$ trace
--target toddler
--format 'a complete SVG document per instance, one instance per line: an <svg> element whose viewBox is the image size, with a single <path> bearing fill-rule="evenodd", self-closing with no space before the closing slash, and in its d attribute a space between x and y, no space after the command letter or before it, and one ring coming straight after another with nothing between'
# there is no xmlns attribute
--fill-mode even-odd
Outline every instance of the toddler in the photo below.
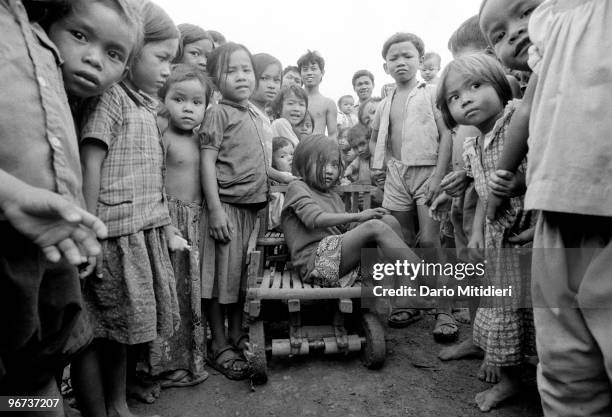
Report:
<svg viewBox="0 0 612 417"><path fill-rule="evenodd" d="M357 123L357 117L355 113L355 106L353 97L349 95L346 95L341 97L338 101L338 109L339 109L337 122L338 130L342 128L349 128Z"/></svg>
<svg viewBox="0 0 612 417"><path fill-rule="evenodd" d="M291 173L294 150L294 146L287 138L281 137L274 137L273 142L272 167L281 172ZM281 212L284 201L284 193L275 192L270 194L270 199L268 209L269 216L268 223L269 230L280 229L280 222Z"/></svg>
<svg viewBox="0 0 612 417"><path fill-rule="evenodd" d="M434 52L426 52L423 57L423 60L420 69L421 76L427 84L437 84L439 79L437 76L440 70L441 66L441 59L440 55Z"/></svg>

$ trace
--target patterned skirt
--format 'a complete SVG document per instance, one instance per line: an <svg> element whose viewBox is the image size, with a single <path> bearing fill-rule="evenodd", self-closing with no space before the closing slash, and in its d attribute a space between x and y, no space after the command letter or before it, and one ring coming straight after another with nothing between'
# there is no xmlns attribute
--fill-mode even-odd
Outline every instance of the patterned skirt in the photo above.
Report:
<svg viewBox="0 0 612 417"><path fill-rule="evenodd" d="M314 268L310 274L304 279L306 282L324 287L350 287L360 278L360 267L358 266L347 274L341 277L339 275L342 245L344 235L331 235L322 239L319 243L315 253L314 264Z"/></svg>

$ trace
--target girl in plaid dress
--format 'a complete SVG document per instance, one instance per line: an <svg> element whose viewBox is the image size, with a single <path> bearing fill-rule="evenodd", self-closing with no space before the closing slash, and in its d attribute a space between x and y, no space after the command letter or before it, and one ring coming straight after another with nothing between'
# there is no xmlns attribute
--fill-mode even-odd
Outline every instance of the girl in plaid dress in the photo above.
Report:
<svg viewBox="0 0 612 417"><path fill-rule="evenodd" d="M529 242L533 224L531 215L523 210L524 176L515 176L516 180L507 189L512 197L510 207L500 221L492 222L485 219L488 190L487 183L495 169L503 148L508 125L520 101L512 99L512 91L500 63L483 54L463 56L450 63L445 69L440 81L437 102L448 125L452 128L459 124L474 126L480 130L481 135L466 139L464 143L464 157L467 174L474 178L475 187L479 198L469 247L484 252L487 265L486 273L487 284L505 288L512 284L514 297L510 299L495 298L481 299L475 318L473 340L475 345L485 351L485 359L479 377L489 382L496 382L495 386L476 395L476 402L482 411L488 411L502 401L516 394L519 389L519 367L527 355L533 354L535 347L532 310L519 307L525 300L530 284L528 269L518 250L508 250L516 244ZM526 161L522 162L522 173L526 167Z"/></svg>

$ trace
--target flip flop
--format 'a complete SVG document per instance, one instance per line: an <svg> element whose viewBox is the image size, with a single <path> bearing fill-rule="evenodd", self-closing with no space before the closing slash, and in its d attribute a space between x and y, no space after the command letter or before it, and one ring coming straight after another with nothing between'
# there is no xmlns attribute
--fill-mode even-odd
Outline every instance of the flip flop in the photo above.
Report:
<svg viewBox="0 0 612 417"><path fill-rule="evenodd" d="M164 389L168 388L183 387L187 387L194 386L203 382L208 378L209 374L205 371L195 378L193 374L186 370L177 370L172 373L166 377L160 380L160 386Z"/></svg>
<svg viewBox="0 0 612 417"><path fill-rule="evenodd" d="M403 328L423 318L423 314L420 309L408 308L396 308L392 310L387 319L387 323L389 327L396 328ZM408 317L405 319L400 319L394 318L399 314L406 314Z"/></svg>
<svg viewBox="0 0 612 417"><path fill-rule="evenodd" d="M448 313L437 313L435 317L436 317L436 323L433 332L434 339L438 342L445 343L456 341L458 337L458 326L456 321L452 315ZM441 329L445 327L453 331L450 333L443 333Z"/></svg>
<svg viewBox="0 0 612 417"><path fill-rule="evenodd" d="M240 353L236 351L234 347L230 345L226 345L213 353L207 357L207 363L213 368L221 373L229 379L234 380L242 380L248 378L250 371L248 363ZM234 369L234 365L238 362L243 362L246 366L240 370Z"/></svg>
<svg viewBox="0 0 612 417"><path fill-rule="evenodd" d="M243 352L248 349L248 344L250 340L248 334L241 334L239 338L236 342L231 342L234 347L234 348L241 352Z"/></svg>

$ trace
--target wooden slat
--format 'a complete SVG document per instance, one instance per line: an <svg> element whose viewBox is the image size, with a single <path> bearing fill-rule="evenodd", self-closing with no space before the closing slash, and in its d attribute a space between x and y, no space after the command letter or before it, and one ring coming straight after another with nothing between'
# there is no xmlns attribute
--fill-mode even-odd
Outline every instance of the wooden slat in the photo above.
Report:
<svg viewBox="0 0 612 417"><path fill-rule="evenodd" d="M359 192L354 192L352 193L351 194L352 206L350 210L352 212L359 212Z"/></svg>
<svg viewBox="0 0 612 417"><path fill-rule="evenodd" d="M290 271L286 270L284 270L282 274L282 288L285 289L289 289L291 288L290 279Z"/></svg>
<svg viewBox="0 0 612 417"><path fill-rule="evenodd" d="M280 273L278 272L280 271L272 270L271 271L271 288L280 289L281 279L282 278Z"/></svg>
<svg viewBox="0 0 612 417"><path fill-rule="evenodd" d="M303 288L303 284L298 274L292 271L291 270L291 274L292 284L293 288Z"/></svg>
<svg viewBox="0 0 612 417"><path fill-rule="evenodd" d="M281 300L298 299L345 299L360 298L362 294L361 287L330 288L317 288L300 288L285 289L275 288L265 289L259 288L247 290L247 296L253 299L277 299Z"/></svg>
<svg viewBox="0 0 612 417"><path fill-rule="evenodd" d="M270 274L270 270L265 268L261 286L261 288L268 289L270 286L270 278L271 280Z"/></svg>

